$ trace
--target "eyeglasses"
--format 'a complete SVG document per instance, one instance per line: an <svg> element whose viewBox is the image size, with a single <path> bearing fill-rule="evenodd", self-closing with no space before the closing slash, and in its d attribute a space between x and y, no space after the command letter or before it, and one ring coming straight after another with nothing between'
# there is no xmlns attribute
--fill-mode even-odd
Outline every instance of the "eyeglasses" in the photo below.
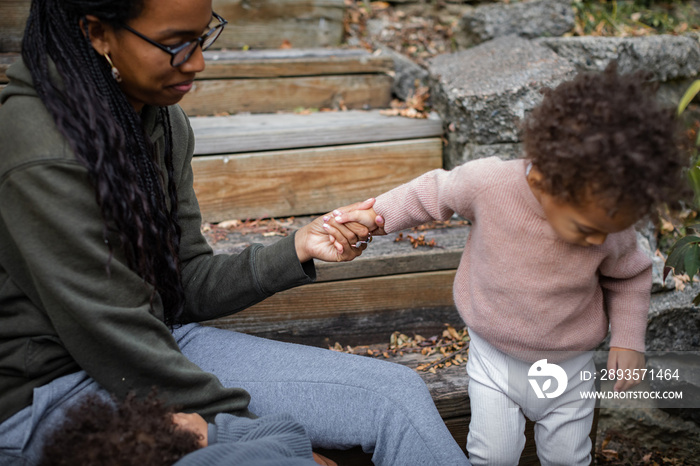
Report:
<svg viewBox="0 0 700 466"><path fill-rule="evenodd" d="M146 41L171 55L171 66L178 67L187 61L191 56L197 47L201 45L203 51L208 49L219 37L224 27L228 22L216 13L212 12L212 17L220 22L203 35L196 39L179 45L174 47L164 45L155 41L126 25L123 25L124 28Z"/></svg>

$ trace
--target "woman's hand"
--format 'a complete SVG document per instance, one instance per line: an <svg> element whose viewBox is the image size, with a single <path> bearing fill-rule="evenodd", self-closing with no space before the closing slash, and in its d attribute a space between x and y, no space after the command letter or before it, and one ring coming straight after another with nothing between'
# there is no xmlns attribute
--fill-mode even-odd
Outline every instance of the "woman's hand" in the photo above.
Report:
<svg viewBox="0 0 700 466"><path fill-rule="evenodd" d="M366 242L370 236L370 231L380 228L374 219L376 214L372 215L375 199L369 199L366 201L350 205L336 210L332 213L316 219L312 222L298 230L295 236L295 245L298 258L302 263L315 258L321 260L329 262L342 261L349 261L360 255L367 246ZM355 212L355 211L364 212L363 223L357 223L347 226L335 221L336 213Z"/></svg>

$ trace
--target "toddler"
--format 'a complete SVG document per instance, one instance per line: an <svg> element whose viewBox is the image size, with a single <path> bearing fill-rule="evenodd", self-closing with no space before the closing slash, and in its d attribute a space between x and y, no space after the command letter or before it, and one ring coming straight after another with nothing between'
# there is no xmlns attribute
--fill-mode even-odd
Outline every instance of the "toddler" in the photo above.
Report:
<svg viewBox="0 0 700 466"><path fill-rule="evenodd" d="M40 466L172 466L224 465L255 466L310 466L318 464L333 466L334 462L312 452L310 442L304 428L287 415L266 416L254 420L223 413L216 416L215 422L209 425L199 414L177 412L152 395L141 401L132 394L120 402L106 400L96 395L89 396L68 410L64 423L54 430L45 445Z"/></svg>
<svg viewBox="0 0 700 466"><path fill-rule="evenodd" d="M334 212L336 222L352 227L349 223L360 219L366 225L374 214L386 223L375 234L398 231L434 220L448 220L455 212L473 223L454 281L454 297L457 309L469 328L471 343L468 365L471 420L467 443L469 458L475 465L517 464L525 442L524 433L525 416L535 421L535 439L541 464L583 465L591 462L590 432L595 400L580 400L579 391L594 390L592 381L581 381L580 370L595 370L592 351L611 333L608 369L644 368L645 333L651 286L651 262L638 247L633 225L660 203L673 201L679 196L684 162L676 146L676 122L672 111L660 108L653 91L641 74L619 75L615 63L602 73L584 73L552 90L545 90L543 102L530 113L522 128L524 158L505 162L495 157L471 161L449 171L435 170L378 197L373 212ZM568 381L557 381L565 393L542 386L539 397L527 379L554 362L565 371ZM618 379L613 389L626 390L638 382Z"/></svg>

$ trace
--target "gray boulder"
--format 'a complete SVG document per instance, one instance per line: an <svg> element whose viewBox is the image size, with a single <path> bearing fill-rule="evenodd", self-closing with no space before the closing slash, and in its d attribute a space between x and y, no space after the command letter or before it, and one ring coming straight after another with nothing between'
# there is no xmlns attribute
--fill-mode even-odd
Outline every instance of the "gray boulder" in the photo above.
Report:
<svg viewBox="0 0 700 466"><path fill-rule="evenodd" d="M652 293L668 290L673 290L675 287L675 281L670 273L664 280L663 273L665 265L665 260L657 255L656 254L656 245L652 244L653 236L644 234L638 231L637 234L638 244L652 262Z"/></svg>
<svg viewBox="0 0 700 466"><path fill-rule="evenodd" d="M700 291L700 285L696 284L692 286L686 286L684 290L680 291L656 293L652 295L646 335L647 351L700 351L700 309L692 304L692 300Z"/></svg>
<svg viewBox="0 0 700 466"><path fill-rule="evenodd" d="M445 126L448 144L444 152L446 169L464 162L464 152L466 144L487 145L519 142L518 124L528 112L543 100L540 91L543 87L553 87L572 77L576 71L574 66L548 48L517 36L507 36L487 42L467 50L437 56L428 63L431 76L431 103L442 119Z"/></svg>
<svg viewBox="0 0 700 466"><path fill-rule="evenodd" d="M455 39L460 47L467 48L495 38L513 34L528 38L560 36L570 31L574 26L575 17L571 0L535 0L510 4L497 3L481 5L466 12L461 18L455 33Z"/></svg>
<svg viewBox="0 0 700 466"><path fill-rule="evenodd" d="M380 47L381 53L391 58L394 63L394 82L392 88L392 93L401 100L406 100L415 94L417 88L423 86L427 86L429 82L429 72L408 57L388 47Z"/></svg>
<svg viewBox="0 0 700 466"><path fill-rule="evenodd" d="M578 37L544 38L535 41L550 48L559 55L574 64L578 70L601 71L613 60L617 60L620 71L625 73L641 70L651 72L656 80L663 82L679 79L697 77L700 71L700 43L691 37L683 36L660 35L643 37L596 37L588 36Z"/></svg>
<svg viewBox="0 0 700 466"><path fill-rule="evenodd" d="M692 460L697 458L700 450L700 426L689 420L683 420L660 409L654 408L642 408L615 407L599 409L598 438L603 440L607 433L620 435L626 442L642 445L646 448L666 453L670 456Z"/></svg>
<svg viewBox="0 0 700 466"><path fill-rule="evenodd" d="M484 145L472 144L466 144L462 156L462 160L465 161L496 156L504 160L519 158L522 154L522 145L519 143L503 143L501 144Z"/></svg>

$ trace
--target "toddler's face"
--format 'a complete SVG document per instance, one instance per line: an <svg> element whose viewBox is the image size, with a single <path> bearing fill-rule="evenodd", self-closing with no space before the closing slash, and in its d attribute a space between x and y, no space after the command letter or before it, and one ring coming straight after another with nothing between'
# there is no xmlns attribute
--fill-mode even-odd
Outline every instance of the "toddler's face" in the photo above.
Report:
<svg viewBox="0 0 700 466"><path fill-rule="evenodd" d="M184 413L180 412L172 415L173 422L178 426L178 428L191 431L198 435L200 440L200 446L203 447L207 446L208 442L208 424L198 413Z"/></svg>
<svg viewBox="0 0 700 466"><path fill-rule="evenodd" d="M548 194L540 192L539 199L550 225L563 241L585 247L603 244L608 234L619 232L632 226L638 219L627 210L619 210L614 217L608 216L607 211L593 198L582 205L576 205L558 201Z"/></svg>

